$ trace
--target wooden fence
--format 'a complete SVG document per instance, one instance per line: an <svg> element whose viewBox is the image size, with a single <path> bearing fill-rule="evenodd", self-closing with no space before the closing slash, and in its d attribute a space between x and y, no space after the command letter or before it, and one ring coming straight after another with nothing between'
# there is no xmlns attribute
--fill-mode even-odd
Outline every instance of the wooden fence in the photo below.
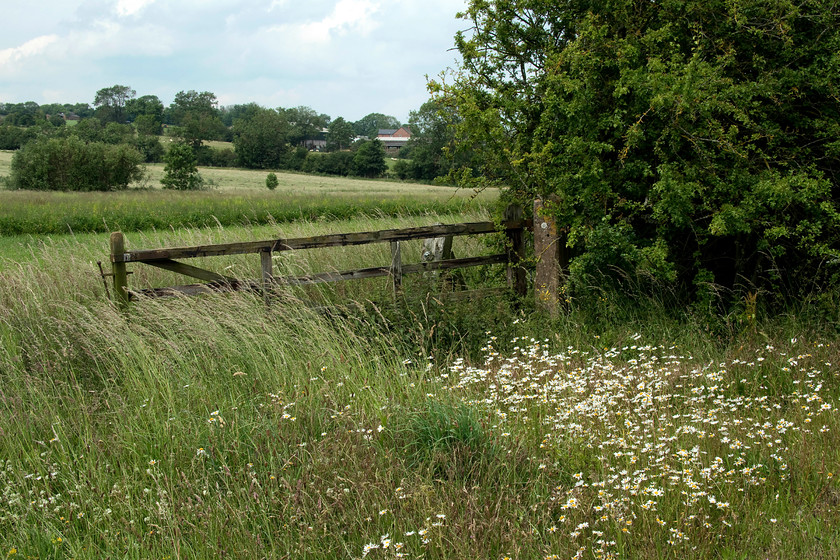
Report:
<svg viewBox="0 0 840 560"><path fill-rule="evenodd" d="M296 238L284 238L262 241L127 251L123 234L119 232L112 233L110 240L113 286L119 306L125 309L131 300L139 296L156 297L179 295L194 295L214 291L237 290L265 290L276 285L298 285L390 276L395 292L400 290L403 275L427 271L444 270L492 264L506 263L508 267L508 285L517 293L523 295L527 292L526 273L523 264L525 250L524 231L532 227L533 221L523 219L523 208L513 206L507 209L502 223L482 222L439 225L356 233L345 233ZM300 276L275 276L271 257L276 252L361 245L372 243L390 243L392 256L390 265L339 272L329 272ZM400 245L402 241L495 233L503 231L508 238L508 250L504 253L476 257L456 258L446 255L440 260L409 264L403 263ZM260 256L261 278L257 280L240 279L227 276L182 262L186 258L255 254ZM204 281L202 283L150 289L129 290L127 265L130 263L146 264Z"/></svg>

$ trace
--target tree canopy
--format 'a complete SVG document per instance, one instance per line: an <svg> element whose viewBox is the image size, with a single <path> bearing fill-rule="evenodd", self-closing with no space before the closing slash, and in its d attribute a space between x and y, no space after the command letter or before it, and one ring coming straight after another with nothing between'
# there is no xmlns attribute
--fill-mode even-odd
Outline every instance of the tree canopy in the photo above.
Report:
<svg viewBox="0 0 840 560"><path fill-rule="evenodd" d="M256 107L250 113L248 118L234 120L234 146L240 163L249 168L272 169L280 168L289 150L287 140L289 129L289 123L276 110Z"/></svg>
<svg viewBox="0 0 840 560"><path fill-rule="evenodd" d="M96 114L103 123L113 122L117 123L121 123L125 122L125 109L128 102L135 97L136 91L128 86L120 85L114 85L114 86L103 88L97 91L95 96L94 105L97 109Z"/></svg>
<svg viewBox="0 0 840 560"><path fill-rule="evenodd" d="M371 113L352 124L356 135L369 137L369 139L376 138L379 129L397 129L401 126L399 121L395 117L379 113Z"/></svg>
<svg viewBox="0 0 840 560"><path fill-rule="evenodd" d="M387 164L385 160L386 153L384 146L380 140L375 138L361 144L354 155L352 169L352 174L364 177L373 178L381 176L387 169Z"/></svg>
<svg viewBox="0 0 840 560"><path fill-rule="evenodd" d="M439 99L429 99L418 110L410 112L409 125L412 135L407 144L400 152L401 161L395 170L404 178L430 181L448 175L453 169L468 166L471 153L467 150L456 151L455 126L460 120L454 110ZM402 161L403 157L411 162Z"/></svg>
<svg viewBox="0 0 840 560"><path fill-rule="evenodd" d="M635 272L682 284L699 298L710 285L772 292L813 289L813 282L837 282L840 263L840 207L840 5L819 0L610 0L471 0L463 16L472 29L455 37L463 61L459 69L431 84L431 89L463 119L458 126L460 144L478 152L483 165L463 177L483 176L484 184L502 184L514 198L552 197L552 211L567 230L573 273Z"/></svg>
<svg viewBox="0 0 840 560"><path fill-rule="evenodd" d="M352 124L347 122L344 118L338 117L331 122L328 128L327 141L327 149L331 151L344 149L350 146L354 137L354 133Z"/></svg>
<svg viewBox="0 0 840 560"><path fill-rule="evenodd" d="M197 92L193 90L177 92L170 108L170 115L173 123L181 128L181 135L185 142L197 150L202 146L203 141L217 138L224 131L224 125L220 118L216 96L211 92Z"/></svg>

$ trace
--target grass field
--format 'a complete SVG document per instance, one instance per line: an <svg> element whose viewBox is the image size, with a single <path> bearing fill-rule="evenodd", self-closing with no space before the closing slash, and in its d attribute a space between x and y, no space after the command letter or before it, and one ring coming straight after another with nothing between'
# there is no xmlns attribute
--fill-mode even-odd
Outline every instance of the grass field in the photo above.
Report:
<svg viewBox="0 0 840 560"><path fill-rule="evenodd" d="M147 179L127 190L113 193L81 193L0 191L0 236L33 236L116 231L141 231L187 227L250 226L306 220L331 221L368 215L403 216L431 213L451 214L486 208L498 197L495 192L472 193L445 187L374 180L324 177L291 173L278 173L279 185L273 192L265 188L265 172L237 169L202 168L201 173L214 188L193 192L166 191L159 188L159 180L163 175L163 165L147 165ZM9 152L0 152L0 177L8 173Z"/></svg>
<svg viewBox="0 0 840 560"><path fill-rule="evenodd" d="M692 315L643 296L628 307L605 296L594 309L571 302L565 314L553 320L503 295L451 298L434 290L438 279L417 274L395 300L386 279L280 292L268 307L260 296L241 294L140 301L123 315L107 301L95 261L107 257L107 234L0 237L0 520L0 554L7 558L353 558L383 559L726 558L840 558L840 417L840 348L833 325L806 317L761 318L723 339ZM330 221L309 218L265 225L157 228L127 234L130 248L194 244L487 219L485 206L448 213L361 215ZM283 255L275 262L281 271L343 270L389 262L388 247L373 246ZM504 271L497 267L464 272L463 280L470 289L504 284ZM167 273L132 265L131 286L165 285L177 280ZM257 274L258 258L216 260L212 266L234 275ZM482 241L458 240L457 257L491 250ZM259 187L230 186L202 196L260 193ZM315 313L306 302L341 302L335 314ZM177 205L173 200L149 198L149 212ZM419 261L419 247L407 245L405 258ZM366 205L365 196L347 185L347 193Z"/></svg>

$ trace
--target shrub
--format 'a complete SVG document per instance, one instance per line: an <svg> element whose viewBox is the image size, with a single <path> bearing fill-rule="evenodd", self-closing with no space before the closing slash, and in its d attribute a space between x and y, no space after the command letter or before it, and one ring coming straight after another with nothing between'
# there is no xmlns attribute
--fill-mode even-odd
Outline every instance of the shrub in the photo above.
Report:
<svg viewBox="0 0 840 560"><path fill-rule="evenodd" d="M279 183L276 173L269 173L266 178L266 187L270 190L275 190Z"/></svg>
<svg viewBox="0 0 840 560"><path fill-rule="evenodd" d="M239 159L233 149L227 148L213 150L212 166L217 167L236 167Z"/></svg>
<svg viewBox="0 0 840 560"><path fill-rule="evenodd" d="M16 150L20 148L35 136L35 132L31 129L16 126L3 123L0 127L0 149L5 150Z"/></svg>
<svg viewBox="0 0 840 560"><path fill-rule="evenodd" d="M381 141L375 139L364 143L358 148L353 159L353 163L352 174L370 178L381 176L387 169L387 165L385 161L385 150Z"/></svg>
<svg viewBox="0 0 840 560"><path fill-rule="evenodd" d="M162 144L157 136L145 135L140 135L130 141L132 145L134 145L144 158L145 162L150 163L157 163L163 161L165 150Z"/></svg>
<svg viewBox="0 0 840 560"><path fill-rule="evenodd" d="M196 164L196 158L192 148L188 145L184 143L175 143L163 159L166 161L165 174L161 181L165 189L184 190L193 190L200 189L203 185L203 180L198 171Z"/></svg>
<svg viewBox="0 0 840 560"><path fill-rule="evenodd" d="M42 138L28 143L13 156L9 181L10 188L17 189L69 191L104 191L126 189L131 181L142 179L143 171L141 165L143 157L136 149L127 145L108 145L98 142L86 143L75 137L71 136L66 138Z"/></svg>

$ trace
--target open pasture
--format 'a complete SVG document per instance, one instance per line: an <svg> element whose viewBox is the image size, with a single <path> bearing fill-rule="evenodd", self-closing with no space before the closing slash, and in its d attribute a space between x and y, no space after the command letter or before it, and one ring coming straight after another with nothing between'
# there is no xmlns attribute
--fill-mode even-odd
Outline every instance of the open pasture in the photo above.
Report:
<svg viewBox="0 0 840 560"><path fill-rule="evenodd" d="M388 216L459 213L486 208L498 195L494 192L471 193L447 187L284 173L277 173L280 184L276 190L270 192L265 186L266 172L237 169L202 168L201 174L215 186L207 190L190 192L168 191L158 188L163 166L149 164L145 181L125 191L110 193L83 193L0 191L0 236L17 236L146 230L196 227L244 225L248 226L299 221L332 221L370 215Z"/></svg>

